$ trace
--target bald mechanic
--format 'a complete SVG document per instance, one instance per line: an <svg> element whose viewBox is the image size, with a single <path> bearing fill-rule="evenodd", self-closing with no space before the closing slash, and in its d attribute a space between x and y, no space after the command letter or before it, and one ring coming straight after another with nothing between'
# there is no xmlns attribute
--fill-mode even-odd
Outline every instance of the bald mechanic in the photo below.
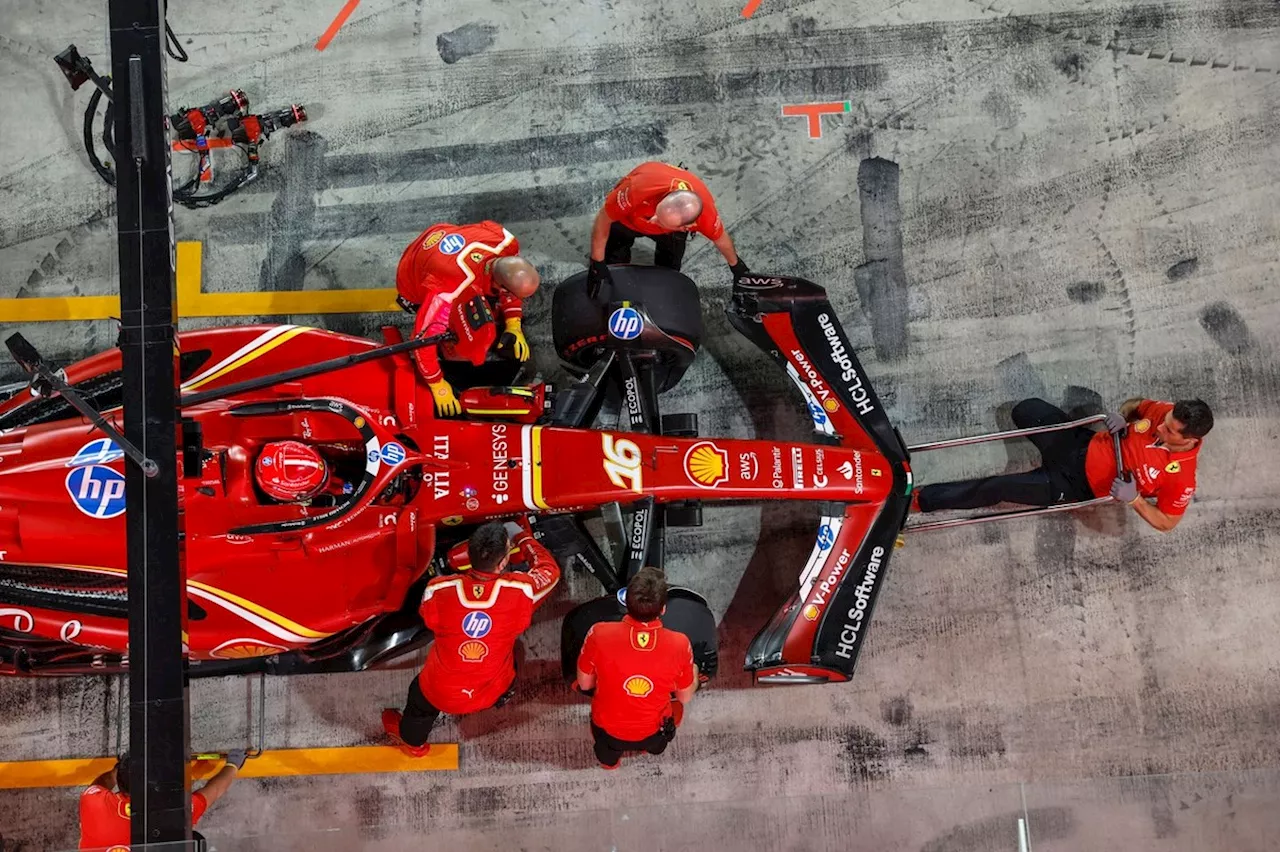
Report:
<svg viewBox="0 0 1280 852"><path fill-rule="evenodd" d="M503 705L515 692L515 643L531 622L533 611L550 593L560 580L560 569L552 556L532 535L526 523L494 521L478 527L466 544L467 563L454 566L462 573L435 577L427 583L420 609L421 618L434 635L423 671L411 683L403 712L388 707L382 714L383 729L411 756L422 757L430 751L427 739L441 712L463 715Z"/></svg>
<svg viewBox="0 0 1280 852"><path fill-rule="evenodd" d="M595 753L603 769L616 769L626 752L662 754L673 739L685 704L690 701L698 689L698 670L693 661L691 642L684 634L664 628L659 618L665 610L668 591L664 574L654 567L641 568L628 584L626 594L627 615L619 622L599 622L589 630L579 655L575 686L581 693L592 695L591 726Z"/></svg>
<svg viewBox="0 0 1280 852"><path fill-rule="evenodd" d="M397 269L397 303L405 310L416 315L414 334L431 336L452 330L457 340L415 350L413 356L419 372L430 387L438 416L456 416L462 412L461 404L441 368L440 353L448 360L469 362L476 367L484 364L491 348L508 351L519 361L526 361L531 353L522 330L522 302L536 292L541 278L532 264L519 255L519 245L514 235L494 221L465 225L438 223L425 230L403 253ZM495 312L502 316L504 330L499 338Z"/></svg>
<svg viewBox="0 0 1280 852"><path fill-rule="evenodd" d="M686 170L659 162L647 162L638 166L620 180L607 197L593 224L588 276L588 294L594 299L602 283L611 280L608 265L630 263L633 243L640 235L653 239L655 246L654 265L680 270L690 232L700 233L714 243L729 265L735 282L750 271L737 254L732 240L724 228L711 194L703 182Z"/></svg>
<svg viewBox="0 0 1280 852"><path fill-rule="evenodd" d="M1083 427L1029 436L1041 454L1042 466L1028 472L924 486L914 496L912 506L923 512L984 507L1004 502L1041 506L1086 500L1109 495L1129 505L1153 528L1168 533L1180 522L1195 492L1197 458L1203 439L1213 427L1213 415L1208 405L1199 399L1166 402L1137 398L1126 400L1118 414L1107 414L1106 431L1097 432ZM1027 399L1015 406L1011 416L1018 429L1070 422L1064 411L1040 399ZM1125 469L1133 474L1131 480L1123 479L1116 470L1112 434L1121 434L1121 456Z"/></svg>

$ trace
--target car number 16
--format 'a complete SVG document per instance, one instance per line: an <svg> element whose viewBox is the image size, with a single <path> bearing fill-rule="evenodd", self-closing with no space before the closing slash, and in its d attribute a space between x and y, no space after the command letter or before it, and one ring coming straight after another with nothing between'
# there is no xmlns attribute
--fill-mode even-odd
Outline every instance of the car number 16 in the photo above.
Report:
<svg viewBox="0 0 1280 852"><path fill-rule="evenodd" d="M619 488L627 488L637 493L642 493L641 454L640 449L633 441L623 438L617 438L605 432L602 436L605 459L603 466L611 481Z"/></svg>

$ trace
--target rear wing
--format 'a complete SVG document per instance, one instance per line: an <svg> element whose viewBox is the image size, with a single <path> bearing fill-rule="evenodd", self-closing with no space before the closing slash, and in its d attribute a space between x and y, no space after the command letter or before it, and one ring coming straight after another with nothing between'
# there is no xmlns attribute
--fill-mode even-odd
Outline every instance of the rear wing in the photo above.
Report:
<svg viewBox="0 0 1280 852"><path fill-rule="evenodd" d="M814 548L801 573L799 587L751 642L745 664L760 683L804 683L848 680L854 671L899 532L906 520L912 484L908 449L887 417L822 287L805 280L780 276L748 276L735 284L727 311L730 324L778 362L794 381L808 407L818 442L836 444L866 451L866 464L887 465L895 485L884 503L824 503Z"/></svg>

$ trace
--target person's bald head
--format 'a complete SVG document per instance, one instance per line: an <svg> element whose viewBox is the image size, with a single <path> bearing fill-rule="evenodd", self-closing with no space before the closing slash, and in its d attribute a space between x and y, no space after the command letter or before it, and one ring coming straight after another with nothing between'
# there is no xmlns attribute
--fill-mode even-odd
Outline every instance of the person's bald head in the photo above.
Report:
<svg viewBox="0 0 1280 852"><path fill-rule="evenodd" d="M492 269L492 277L497 284L520 299L527 299L535 293L540 283L540 277L535 267L527 260L519 256L509 256L495 259Z"/></svg>
<svg viewBox="0 0 1280 852"><path fill-rule="evenodd" d="M702 200L696 193L688 190L678 190L669 193L658 202L653 219L656 224L673 231L686 229L698 219L703 209Z"/></svg>

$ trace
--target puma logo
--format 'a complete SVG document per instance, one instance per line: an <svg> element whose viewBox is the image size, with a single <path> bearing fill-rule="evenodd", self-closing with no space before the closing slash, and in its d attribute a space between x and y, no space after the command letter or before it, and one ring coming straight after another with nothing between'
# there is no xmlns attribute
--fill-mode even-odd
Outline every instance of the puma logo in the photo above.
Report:
<svg viewBox="0 0 1280 852"><path fill-rule="evenodd" d="M460 691L465 694L469 698L473 698L474 689L461 689Z"/></svg>

